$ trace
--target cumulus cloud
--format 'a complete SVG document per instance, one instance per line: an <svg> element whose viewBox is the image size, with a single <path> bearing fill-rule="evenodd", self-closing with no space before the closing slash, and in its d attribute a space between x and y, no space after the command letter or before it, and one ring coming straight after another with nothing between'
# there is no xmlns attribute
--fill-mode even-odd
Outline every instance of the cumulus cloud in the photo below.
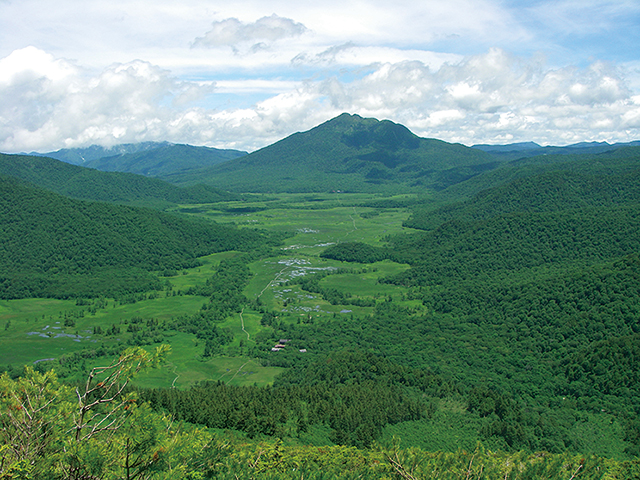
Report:
<svg viewBox="0 0 640 480"><path fill-rule="evenodd" d="M213 22L212 27L203 37L198 37L193 43L193 47L231 47L235 52L239 52L242 47L247 52L255 52L267 48L272 43L283 39L300 36L308 30L305 26L290 19L274 15L263 17L252 23L245 23L236 18L230 18L220 21Z"/></svg>
<svg viewBox="0 0 640 480"><path fill-rule="evenodd" d="M638 131L624 133L623 125L637 107L633 101L631 93L614 67L596 62L584 70L573 67L549 69L538 59L527 62L495 49L483 55L471 57L457 64L448 64L434 72L418 62L404 62L382 66L374 72L340 92L340 104L346 110L360 112L373 116L391 118L407 125L420 135L467 143L495 142L505 138L539 141L545 143L568 143L585 139L620 138L626 135L637 136ZM327 89L327 95L331 96L332 89Z"/></svg>
<svg viewBox="0 0 640 480"><path fill-rule="evenodd" d="M467 144L536 141L543 144L563 144L593 140L628 141L640 138L640 97L627 86L621 71L607 63L595 62L585 68L570 67L550 68L542 58L519 58L498 49L434 67L417 60L376 64L363 71L355 70L348 81L336 76L296 82L252 80L219 82L223 92L264 91L266 99L245 108L216 110L205 108L198 100L220 94L216 84L180 80L151 63L139 61L111 65L93 76L70 63L33 48L28 48L13 53L0 61L0 151L53 150L57 148L158 140L252 150L274 142L294 132L308 129L345 111L403 123L419 135Z"/></svg>
<svg viewBox="0 0 640 480"><path fill-rule="evenodd" d="M163 123L171 118L172 102L183 105L185 96L193 100L204 93L196 91L211 88L181 82L170 76L168 72L143 61L112 65L96 76L92 77L61 60L57 60L44 52L31 47L14 52L0 62L0 147L5 151L84 145L93 143L110 144L148 139L161 139L165 133Z"/></svg>

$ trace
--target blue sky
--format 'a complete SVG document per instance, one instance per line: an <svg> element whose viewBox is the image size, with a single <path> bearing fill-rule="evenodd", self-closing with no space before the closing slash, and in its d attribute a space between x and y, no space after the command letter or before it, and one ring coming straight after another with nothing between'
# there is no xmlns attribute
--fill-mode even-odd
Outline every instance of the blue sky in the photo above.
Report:
<svg viewBox="0 0 640 480"><path fill-rule="evenodd" d="M639 1L571 0L544 1L450 0L411 0L306 1L126 0L0 0L0 152L49 151L61 148L155 140L253 150L346 112L400 122L421 136L466 144L535 141L542 144L564 145L584 141L627 141L640 139L640 7Z"/></svg>

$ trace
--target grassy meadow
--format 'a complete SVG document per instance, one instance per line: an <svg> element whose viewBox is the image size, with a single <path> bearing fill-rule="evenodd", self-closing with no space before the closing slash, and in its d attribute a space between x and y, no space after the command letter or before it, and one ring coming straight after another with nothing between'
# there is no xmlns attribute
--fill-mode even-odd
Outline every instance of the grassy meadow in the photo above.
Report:
<svg viewBox="0 0 640 480"><path fill-rule="evenodd" d="M186 387L202 380L222 381L231 385L263 385L271 383L282 368L261 366L257 360L248 356L248 346L264 327L260 323L261 313L255 310L256 300L264 309L283 313L282 320L296 322L301 317L317 317L367 313L373 308L350 305L332 305L318 295L304 291L297 285L285 285L286 281L305 275L330 272L335 273L341 268L347 272L323 277L321 286L337 289L358 298L376 300L391 295L396 300L415 307L416 301L405 300L403 287L377 283L377 278L401 272L409 266L386 261L373 264L347 264L318 257L327 246L344 241L357 241L377 245L387 237L409 230L401 226L409 212L400 208L378 208L366 206L374 201L409 197L338 193L320 194L246 195L243 200L180 208L181 213L210 219L219 223L233 223L241 227L287 232L291 235L271 258L265 258L250 264L252 277L243 293L252 304L228 318L218 327L230 329L235 337L222 356L203 358L203 346L194 335L174 331L164 326L174 317L196 313L206 301L207 297L184 294L189 288L204 284L220 261L234 257L237 252L223 252L201 258L202 266L180 271L174 276L166 278L168 284L165 290L147 293L144 297L126 301L109 298L80 300L32 299L0 301L0 364L17 368L74 353L121 345L125 349L133 334L126 329L136 318L157 320L163 343L170 343L173 351L166 364L137 378L136 382L143 387ZM109 360L99 356L86 358L87 366L106 364Z"/></svg>

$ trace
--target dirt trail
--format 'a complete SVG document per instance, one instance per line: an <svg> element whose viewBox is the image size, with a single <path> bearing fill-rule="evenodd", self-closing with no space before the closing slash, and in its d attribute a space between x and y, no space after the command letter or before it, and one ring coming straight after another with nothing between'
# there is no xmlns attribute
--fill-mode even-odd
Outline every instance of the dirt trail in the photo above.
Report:
<svg viewBox="0 0 640 480"><path fill-rule="evenodd" d="M349 231L345 234L345 237L349 236L352 233L358 230L358 228L356 224L356 218L353 217L358 215L358 214L354 205L353 207L353 215L348 215L349 219L351 220L353 225L353 229Z"/></svg>
<svg viewBox="0 0 640 480"><path fill-rule="evenodd" d="M258 298L263 295L264 292L276 281L283 275L288 268L291 268L288 266L286 266L277 273L273 280L270 281L258 295L257 298Z"/></svg>
<svg viewBox="0 0 640 480"><path fill-rule="evenodd" d="M358 229L355 222L355 218L350 215L349 216L349 217L352 221L353 222L353 226L354 230L358 230ZM354 215L358 215L357 211L355 206L353 206L353 213Z"/></svg>
<svg viewBox="0 0 640 480"><path fill-rule="evenodd" d="M245 366L249 363L250 363L251 360L249 360L239 367L237 371L235 373L226 383L229 384L240 372L243 368Z"/></svg>
<svg viewBox="0 0 640 480"><path fill-rule="evenodd" d="M175 384L178 379L180 375L177 372L177 367L174 363L174 372L173 372L176 376L173 381L171 387L171 388L175 388Z"/></svg>
<svg viewBox="0 0 640 480"><path fill-rule="evenodd" d="M257 296L259 299L269 287L273 285L273 283L277 281L286 271L290 266L286 266L278 272L274 278L269 282ZM247 340L255 343L255 340L250 338L250 334L245 328L244 320L243 316L244 308L246 307L243 307L240 313L241 326L241 330L247 335Z"/></svg>
<svg viewBox="0 0 640 480"><path fill-rule="evenodd" d="M240 313L241 327L242 331L247 335L247 339L249 342L249 340L253 341L255 344L255 341L251 339L250 339L250 335L248 331L245 330L244 320L243 317L244 307L243 307Z"/></svg>

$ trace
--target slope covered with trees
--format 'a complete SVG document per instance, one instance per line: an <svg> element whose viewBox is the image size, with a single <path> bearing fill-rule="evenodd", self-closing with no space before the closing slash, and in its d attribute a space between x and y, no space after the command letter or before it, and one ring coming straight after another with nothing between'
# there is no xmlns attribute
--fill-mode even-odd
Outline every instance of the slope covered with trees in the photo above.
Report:
<svg viewBox="0 0 640 480"><path fill-rule="evenodd" d="M638 169L640 154L640 147L634 146L627 146L597 154L571 155L545 155L528 158L521 158L499 164L497 168L469 178L459 183L450 186L434 195L430 205L425 206L432 211L434 204L455 202L465 199L469 199L483 191L513 182L517 180L553 172L561 172L583 176L597 176L620 175L630 173Z"/></svg>
<svg viewBox="0 0 640 480"><path fill-rule="evenodd" d="M33 187L11 177L0 177L0 269L2 277L0 292L2 298L87 296L110 295L124 291L157 288L158 280L147 272L184 268L198 263L197 257L225 250L255 248L265 242L258 233L203 221L190 220L146 209L74 200L43 189Z"/></svg>
<svg viewBox="0 0 640 480"><path fill-rule="evenodd" d="M12 379L5 374L0 377L0 406L5 413L0 419L0 474L1 478L130 479L210 478L221 479L252 478L257 479L350 479L357 478L380 479L436 479L485 478L489 480L525 478L587 479L634 478L640 471L638 462L611 461L601 457L561 454L491 451L478 444L474 451L442 452L427 452L419 449L402 447L397 443L365 450L342 446L303 447L285 444L281 441L251 441L229 433L223 434L180 422L152 411L124 388L137 373L158 364L168 352L165 345L150 353L138 348L124 350L111 364L93 370L87 381L73 390L59 382L53 372L40 373L29 367L22 378ZM200 400L195 389L195 395L180 402L185 405Z"/></svg>
<svg viewBox="0 0 640 480"><path fill-rule="evenodd" d="M181 145L169 144L160 146L156 148L110 156L106 156L88 161L82 165L104 171L111 171L126 172L161 178L164 176L208 167L244 156L246 152L234 150L224 150L205 147L197 147L189 145Z"/></svg>
<svg viewBox="0 0 640 480"><path fill-rule="evenodd" d="M234 191L273 192L306 192L339 190L377 192L408 190L440 189L498 165L494 156L478 150L437 140L417 137L405 127L392 122L360 117L356 115L343 114L308 131L294 134L276 143L245 156L207 169L163 177L178 184L189 184L199 180Z"/></svg>
<svg viewBox="0 0 640 480"><path fill-rule="evenodd" d="M19 178L60 194L79 199L122 203L141 204L164 207L170 204L183 203L207 203L231 199L235 197L211 186L195 185L185 188L180 188L160 180L129 173L105 172L73 165L47 157L0 154L0 174Z"/></svg>
<svg viewBox="0 0 640 480"><path fill-rule="evenodd" d="M316 348L335 348L336 341L352 348L373 349L402 364L435 369L446 378L458 378L469 409L490 421L482 427L483 436L503 438L508 445L557 451L583 448L570 431L578 426L581 412L612 412L623 426L629 455L639 453L638 394L632 373L640 369L636 349L640 299L639 283L640 213L637 166L627 157L616 175L593 175L591 166L545 173L521 178L482 192L463 202L433 209L419 207L407 224L428 231L388 238L389 246L384 249L348 242L326 248L323 257L365 263L375 250L376 259L386 258L410 264L413 268L379 281L410 287L412 298L419 299L428 312L399 307L392 301L377 304L374 314L338 323L329 321L306 326L280 325L276 336L297 339ZM615 160L600 167L616 170ZM511 407L500 410L501 403Z"/></svg>

